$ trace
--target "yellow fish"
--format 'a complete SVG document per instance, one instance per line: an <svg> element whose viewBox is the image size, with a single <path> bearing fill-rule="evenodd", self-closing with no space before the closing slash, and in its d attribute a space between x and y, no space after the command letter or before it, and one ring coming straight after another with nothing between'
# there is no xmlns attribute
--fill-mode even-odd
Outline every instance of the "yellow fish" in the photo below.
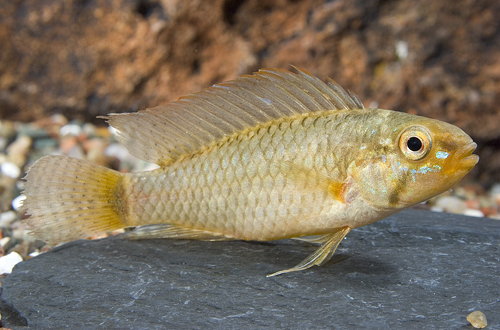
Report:
<svg viewBox="0 0 500 330"><path fill-rule="evenodd" d="M458 127L440 121L389 110L366 109L356 95L343 89L331 80L326 83L302 70L294 73L278 69L263 69L257 72L189 95L166 105L134 113L112 114L104 118L117 130L119 139L135 157L160 165L159 169L140 173L124 174L82 160L61 156L46 156L37 161L27 172L25 188L27 221L36 236L51 242L68 241L115 229L146 225L128 233L130 239L161 238L224 240L238 239L263 241L296 238L322 244L315 252L295 267L274 273L269 276L305 269L328 261L341 241L351 229L370 224L449 189L474 167L479 158L472 154L477 145Z"/></svg>

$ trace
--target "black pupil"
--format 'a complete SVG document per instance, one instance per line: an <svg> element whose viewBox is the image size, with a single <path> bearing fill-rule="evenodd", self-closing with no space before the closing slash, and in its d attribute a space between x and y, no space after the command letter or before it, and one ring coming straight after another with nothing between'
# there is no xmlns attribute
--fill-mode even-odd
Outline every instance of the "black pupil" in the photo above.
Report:
<svg viewBox="0 0 500 330"><path fill-rule="evenodd" d="M422 147L422 142L419 138L415 137L410 137L412 138L408 139L407 144L408 148L412 151L419 151Z"/></svg>

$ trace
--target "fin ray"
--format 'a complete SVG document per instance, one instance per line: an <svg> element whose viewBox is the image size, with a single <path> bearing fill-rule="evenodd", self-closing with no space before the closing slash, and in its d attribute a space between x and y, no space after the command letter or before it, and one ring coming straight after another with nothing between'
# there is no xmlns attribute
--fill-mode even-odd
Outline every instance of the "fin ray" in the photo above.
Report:
<svg viewBox="0 0 500 330"><path fill-rule="evenodd" d="M283 117L326 110L339 110L360 109L364 106L352 92L347 92L332 80L326 84L317 78L299 69L297 74L285 70L275 69L262 69L252 75L246 75L231 81L215 85L200 92L194 93L162 106L133 113L113 114L104 117L110 125L117 130L119 139L133 155L141 159L161 165L165 165L189 153L195 152L201 148L243 130L252 128Z"/></svg>
<svg viewBox="0 0 500 330"><path fill-rule="evenodd" d="M131 240L154 239L163 239L167 238L174 239L184 239L207 240L213 241L234 240L233 238L229 238L221 234L198 229L187 228L170 224L153 224L151 225L145 225L137 227L133 230L120 235L123 238Z"/></svg>
<svg viewBox="0 0 500 330"><path fill-rule="evenodd" d="M291 268L283 270L267 275L267 277L271 277L282 274L292 272L304 270L309 268L315 265L320 266L328 262L333 255L343 238L350 232L351 228L347 226L333 233L323 236L322 239L324 242L317 250L301 262L295 266Z"/></svg>
<svg viewBox="0 0 500 330"><path fill-rule="evenodd" d="M116 188L123 174L82 160L63 156L45 156L37 161L27 172L24 194L26 198L23 204L23 208L29 216L25 221L31 228L31 233L37 237L51 243L55 243L84 238L100 233L117 229L127 227L118 213L119 209L114 202L118 197Z"/></svg>
<svg viewBox="0 0 500 330"><path fill-rule="evenodd" d="M316 244L322 244L329 240L331 236L331 234L326 234L322 235L316 235L312 236L296 237L292 238L292 239L309 243Z"/></svg>

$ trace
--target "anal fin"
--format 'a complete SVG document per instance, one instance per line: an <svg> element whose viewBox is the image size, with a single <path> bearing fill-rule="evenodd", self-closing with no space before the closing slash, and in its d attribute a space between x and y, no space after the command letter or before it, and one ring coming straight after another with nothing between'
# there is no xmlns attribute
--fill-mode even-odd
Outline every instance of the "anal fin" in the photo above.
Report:
<svg viewBox="0 0 500 330"><path fill-rule="evenodd" d="M267 277L271 277L282 274L291 272L304 270L309 268L315 265L320 266L326 263L332 257L338 246L344 237L351 231L351 227L346 226L335 232L330 234L319 236L315 241L324 243L313 253L301 262L292 268L283 270L267 275Z"/></svg>
<svg viewBox="0 0 500 330"><path fill-rule="evenodd" d="M233 240L233 238L229 238L223 235L223 234L197 229L183 227L170 224L153 224L151 225L146 225L140 226L131 231L126 232L120 235L123 238L131 240L156 239L163 239L167 238L174 239L188 239L197 240L218 241Z"/></svg>

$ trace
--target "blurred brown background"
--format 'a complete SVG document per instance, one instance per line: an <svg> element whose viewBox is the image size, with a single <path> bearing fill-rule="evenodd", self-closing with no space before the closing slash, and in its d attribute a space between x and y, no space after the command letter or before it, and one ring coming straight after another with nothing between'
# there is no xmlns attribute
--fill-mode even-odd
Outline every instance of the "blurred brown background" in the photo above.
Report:
<svg viewBox="0 0 500 330"><path fill-rule="evenodd" d="M500 44L500 0L424 0L418 1L332 0L83 0L0 0L0 119L31 121L57 112L69 117L96 122L95 116L115 112L128 112L162 104L188 93L263 67L289 68L293 64L323 78L329 76L358 94L366 106L400 110L444 120L460 126L478 142L481 160L472 175L484 185L500 181Z"/></svg>

